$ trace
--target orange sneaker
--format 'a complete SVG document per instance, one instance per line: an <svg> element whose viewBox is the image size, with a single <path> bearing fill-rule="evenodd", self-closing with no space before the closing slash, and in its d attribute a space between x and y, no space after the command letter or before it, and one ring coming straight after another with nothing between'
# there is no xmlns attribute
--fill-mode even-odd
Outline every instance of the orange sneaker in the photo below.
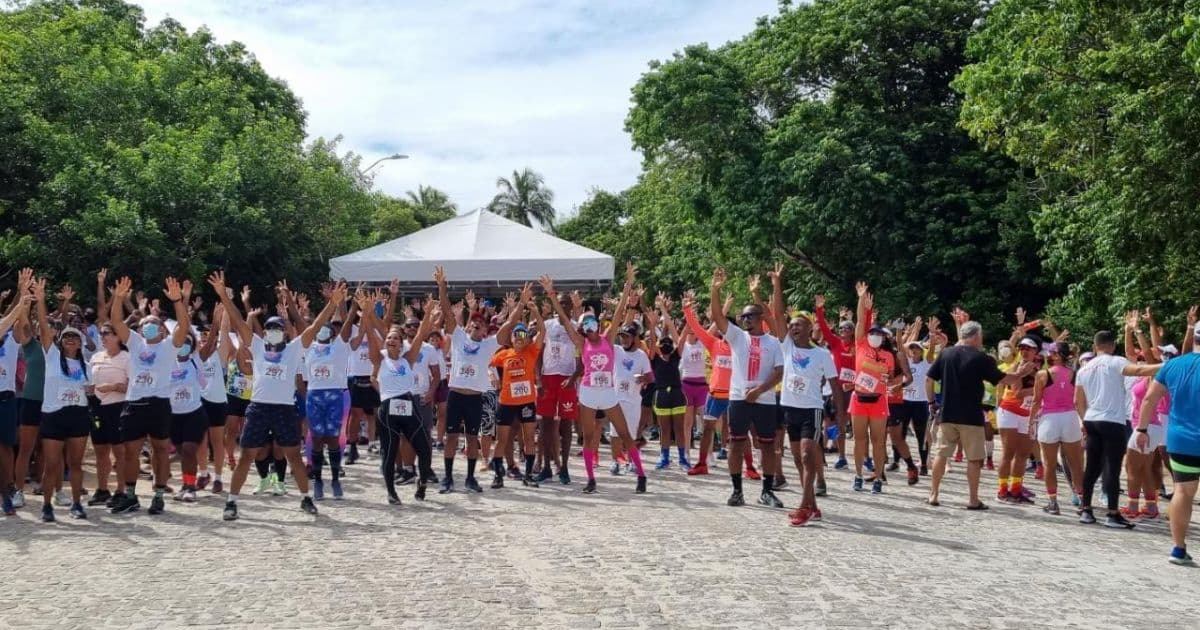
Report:
<svg viewBox="0 0 1200 630"><path fill-rule="evenodd" d="M709 475L709 470L706 464L701 463L692 466L687 473L688 476L705 475Z"/></svg>
<svg viewBox="0 0 1200 630"><path fill-rule="evenodd" d="M757 469L752 466L745 467L744 473L745 477L751 480L760 480L761 476Z"/></svg>

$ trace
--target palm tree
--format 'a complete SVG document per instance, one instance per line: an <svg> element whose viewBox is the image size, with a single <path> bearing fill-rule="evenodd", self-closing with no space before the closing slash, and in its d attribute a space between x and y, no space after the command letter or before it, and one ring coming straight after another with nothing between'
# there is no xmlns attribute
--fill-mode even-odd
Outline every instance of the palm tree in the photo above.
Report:
<svg viewBox="0 0 1200 630"><path fill-rule="evenodd" d="M406 193L408 203L412 206L414 215L421 227L428 227L454 217L457 213L457 206L451 201L446 193L431 186L419 185L417 192L410 191Z"/></svg>
<svg viewBox="0 0 1200 630"><path fill-rule="evenodd" d="M545 229L553 225L556 215L553 205L553 192L545 186L543 176L526 167L520 172L514 171L511 180L503 177L498 178L496 184L500 191L487 207L489 211L527 226L532 226L531 220L536 222Z"/></svg>

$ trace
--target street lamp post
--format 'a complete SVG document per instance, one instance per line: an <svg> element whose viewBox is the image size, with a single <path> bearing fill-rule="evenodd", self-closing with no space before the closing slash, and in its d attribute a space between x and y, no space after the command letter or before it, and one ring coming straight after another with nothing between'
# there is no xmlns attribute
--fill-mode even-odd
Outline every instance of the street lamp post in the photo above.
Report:
<svg viewBox="0 0 1200 630"><path fill-rule="evenodd" d="M397 153L380 158L364 169L361 172L364 176L381 163L385 161L408 159L409 156Z"/></svg>

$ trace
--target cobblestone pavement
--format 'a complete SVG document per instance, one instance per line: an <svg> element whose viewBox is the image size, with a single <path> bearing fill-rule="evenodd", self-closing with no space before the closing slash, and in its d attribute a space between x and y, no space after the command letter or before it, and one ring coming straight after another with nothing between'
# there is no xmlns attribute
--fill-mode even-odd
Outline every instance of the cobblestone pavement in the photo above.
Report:
<svg viewBox="0 0 1200 630"><path fill-rule="evenodd" d="M850 492L850 473L829 469L830 496L822 502L825 521L803 529L789 528L784 510L723 506L730 487L722 465L713 476L688 478L678 468L650 473L650 494L634 496L634 478L600 475L598 495L582 495L577 457L571 485L526 489L511 481L504 490L431 496L423 503L411 500L412 486L403 487L404 506L387 506L373 458L350 467L346 501L323 501L315 519L300 512L296 493L278 498L243 497L239 522L221 522L222 501L206 492L196 505L168 502L166 514L114 516L94 508L88 521L70 521L62 508L56 525L42 525L33 506L0 523L0 549L8 567L5 578L5 627L155 629L180 627L389 628L740 628L905 627L1036 628L1047 627L1200 627L1199 571L1169 565L1166 523L1159 521L1127 532L1077 524L1072 516L1051 517L1034 508L994 504L988 513L964 512L964 468L950 472L940 508L926 507L927 478L910 489L899 474L882 496ZM799 497L790 487L779 494L790 509ZM748 497L757 495L757 485L747 480Z"/></svg>

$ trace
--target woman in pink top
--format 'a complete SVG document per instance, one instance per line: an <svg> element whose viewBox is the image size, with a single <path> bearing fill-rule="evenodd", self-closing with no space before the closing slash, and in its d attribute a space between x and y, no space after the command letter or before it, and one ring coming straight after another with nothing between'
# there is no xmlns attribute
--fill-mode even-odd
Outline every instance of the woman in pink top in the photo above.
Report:
<svg viewBox="0 0 1200 630"><path fill-rule="evenodd" d="M93 355L90 364L95 395L100 403L92 409L97 419L90 434L97 460L97 490L88 502L89 506L106 505L113 498L108 488L108 477L113 468L113 446L122 444L120 437L120 415L124 406L128 377L129 355L110 324L106 323L99 328L103 349ZM123 449L116 449L118 460L116 469L118 490L125 487L122 472Z"/></svg>
<svg viewBox="0 0 1200 630"><path fill-rule="evenodd" d="M636 268L630 263L626 271L626 280L617 308L609 325L601 332L599 321L593 313L585 313L576 328L557 298L552 279L547 274L541 277L540 282L563 327L567 331L575 346L580 349L583 371L578 393L579 407L578 426L583 438L583 457L588 480L583 492L590 494L596 491L594 470L597 463L602 427L596 419L596 411L602 411L625 444L635 445L628 452L637 473L637 494L646 492L646 479L639 450L627 426L619 402L614 375L616 366L614 344L617 333L623 322L633 287Z"/></svg>
<svg viewBox="0 0 1200 630"><path fill-rule="evenodd" d="M1057 474L1055 465L1059 460L1060 447L1065 456L1068 468L1068 480L1076 485L1073 495L1073 503L1077 505L1079 493L1078 485L1083 478L1082 424L1074 405L1075 388L1073 371L1067 364L1070 357L1067 344L1050 343L1042 345L1049 367L1036 373L1032 405L1030 413L1036 424L1036 432L1046 470L1044 479L1048 500L1043 510L1051 514L1060 514L1057 498Z"/></svg>
<svg viewBox="0 0 1200 630"><path fill-rule="evenodd" d="M1127 445L1126 464L1128 483L1128 504L1120 511L1128 520L1140 517L1157 518L1159 514L1157 503L1158 485L1154 478L1153 471L1156 450L1164 444L1165 421L1170 411L1170 396L1165 394L1158 404L1146 432L1149 439L1146 449L1139 449L1136 443L1138 432L1132 434ZM1133 404L1131 421L1135 427L1138 423L1138 416L1152 377L1145 377L1138 380L1132 389ZM1145 506L1140 506L1140 498L1145 498ZM1164 360L1171 358L1171 355L1164 355Z"/></svg>

